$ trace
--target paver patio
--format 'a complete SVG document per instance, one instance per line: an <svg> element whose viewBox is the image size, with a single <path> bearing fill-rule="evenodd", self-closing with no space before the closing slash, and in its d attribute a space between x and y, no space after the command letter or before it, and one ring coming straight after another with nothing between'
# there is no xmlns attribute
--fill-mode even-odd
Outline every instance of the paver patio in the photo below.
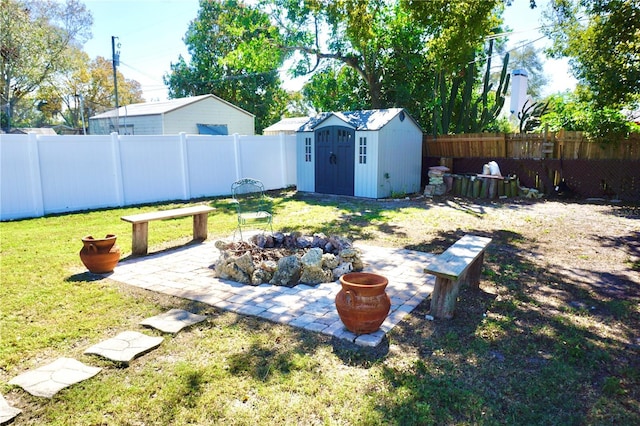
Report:
<svg viewBox="0 0 640 426"><path fill-rule="evenodd" d="M367 246L359 246L365 266L364 270L387 276L389 283L386 290L392 304L389 314L378 332L358 336L346 330L336 311L334 300L340 289L339 282L323 283L315 286L300 284L292 288L269 285L253 286L215 278L211 267L219 255L212 240L142 257L129 259L120 262L113 273L104 275L114 280L142 288L209 304L218 308L246 315L251 315L348 340L363 346L377 346L391 329L433 291L434 278L422 271L434 255L415 251ZM19 386L33 395L50 398L60 390L98 374L101 368L88 366L70 358L60 358L52 363L24 373L8 382ZM127 363L161 344L163 337L148 336L134 331L127 331L87 348L84 354L96 354L115 361ZM207 317L176 309L141 321L141 325L150 326L165 332L175 333L188 326L202 321ZM8 422L19 414L20 410L10 406L3 399L0 403L0 417Z"/></svg>
<svg viewBox="0 0 640 426"><path fill-rule="evenodd" d="M200 302L245 315L251 315L348 340L363 346L377 346L388 332L432 292L435 278L424 273L423 268L433 258L431 254L409 250L359 245L365 265L365 271L387 276L389 283L386 290L392 302L391 311L378 332L357 336L346 329L339 318L334 301L340 287L339 282L323 283L315 286L300 284L291 288L266 284L252 286L213 277L212 266L220 254L213 241L206 241L200 244L194 244L137 258L127 259L119 263L109 278L119 282L145 289Z"/></svg>

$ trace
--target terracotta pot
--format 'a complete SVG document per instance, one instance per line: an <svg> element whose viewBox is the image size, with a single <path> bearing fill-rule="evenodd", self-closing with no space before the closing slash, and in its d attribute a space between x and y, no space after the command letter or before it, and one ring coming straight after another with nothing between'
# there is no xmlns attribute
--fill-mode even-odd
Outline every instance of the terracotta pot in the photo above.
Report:
<svg viewBox="0 0 640 426"><path fill-rule="evenodd" d="M120 256L120 250L116 244L116 235L109 234L103 239L95 239L91 236L82 238L83 243L83 247L80 252L80 259L90 272L95 273L105 273L112 272L119 260Z"/></svg>
<svg viewBox="0 0 640 426"><path fill-rule="evenodd" d="M377 331L388 315L391 305L390 299L385 291L388 281L386 277L377 274L361 272L354 272L340 276L341 289L335 299L336 308L343 323L348 330L356 334L365 334Z"/></svg>
<svg viewBox="0 0 640 426"><path fill-rule="evenodd" d="M108 252L116 242L117 236L113 234L106 234L105 238L101 238L97 239L91 236L87 236L82 239L85 249L89 249L89 247L93 245L97 248L98 252Z"/></svg>

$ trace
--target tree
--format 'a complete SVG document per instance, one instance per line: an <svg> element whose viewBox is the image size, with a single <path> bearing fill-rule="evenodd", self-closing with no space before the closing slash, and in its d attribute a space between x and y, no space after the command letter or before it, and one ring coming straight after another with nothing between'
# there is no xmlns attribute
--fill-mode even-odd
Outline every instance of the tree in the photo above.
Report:
<svg viewBox="0 0 640 426"><path fill-rule="evenodd" d="M78 87L76 93L82 93L84 100L84 104L86 116L89 117L108 110L113 109L114 103L113 99L114 89L112 64L111 60L98 56L95 60L91 61L88 68L88 79L82 87ZM130 104L144 102L143 94L140 83L135 80L127 79L117 70L116 75L118 88L119 104L125 106Z"/></svg>
<svg viewBox="0 0 640 426"><path fill-rule="evenodd" d="M519 121L519 133L525 133L532 132L538 129L542 123L541 117L547 112L549 105L551 101L549 99L546 103L534 102L530 102L530 100L526 100L521 110L516 114Z"/></svg>
<svg viewBox="0 0 640 426"><path fill-rule="evenodd" d="M502 69L498 79L492 78L492 72L493 40L490 40L487 51L480 55L473 54L463 71L452 76L441 72L436 76L436 84L437 92L435 99L432 133L437 134L479 132L492 128L504 104L507 91L509 86L510 76L507 72L509 60L508 52L502 62ZM485 69L480 88L477 83L478 68L477 64L485 61Z"/></svg>
<svg viewBox="0 0 640 426"><path fill-rule="evenodd" d="M291 28L293 23L299 25L309 23L312 30L289 37L289 44L283 48L301 53L307 65L315 63L314 68L299 66L298 71L310 72L319 69L329 74L334 73L342 77L341 85L346 83L345 79L354 84L353 93L357 92L360 100L365 100L367 105L372 108L379 108L389 105L389 100L385 94L391 91L385 83L385 72L392 70L392 62L404 61L407 68L410 63L410 56L421 58L423 44L419 38L421 33L415 26L407 25L410 17L406 9L401 8L399 3L380 0L349 0L322 2L309 2L310 8L298 11L293 3L287 0L274 2L288 8L291 23L287 24L288 32L295 35ZM329 41L322 47L320 30L324 28L329 30L329 34L324 35ZM343 70L342 66L347 66L351 70Z"/></svg>
<svg viewBox="0 0 640 426"><path fill-rule="evenodd" d="M255 7L249 6L238 0L201 1L197 18L192 22L185 36L185 42L192 57L188 63L183 57L179 57L177 62L171 64L171 72L163 78L169 89L169 94L172 98L212 93L256 115L256 128L258 132L271 123L278 120L285 109L288 97L282 88L278 70L284 61L287 54L277 47L283 43L278 29L270 23L269 16Z"/></svg>
<svg viewBox="0 0 640 426"><path fill-rule="evenodd" d="M81 128L83 113L81 109L82 100L86 94L82 92L89 82L89 56L79 48L71 47L67 49L66 66L64 70L59 71L47 78L38 88L35 94L37 100L38 108L42 114L42 124L56 124L61 123L75 129ZM85 111L85 125L87 116Z"/></svg>
<svg viewBox="0 0 640 426"><path fill-rule="evenodd" d="M333 61L352 69L366 87L369 107L374 108L409 103L414 90L423 88L416 82L429 80L425 74L433 75L434 69L443 68L458 68L482 39L497 22L493 14L494 7L502 1L470 0L454 2L391 1L383 0L318 0L302 2L295 0L273 0L266 2L274 8L272 14L285 32L287 44L282 48L300 53L302 58L294 68L298 74L322 69L324 61Z"/></svg>
<svg viewBox="0 0 640 426"><path fill-rule="evenodd" d="M113 108L113 99L114 87L111 61L99 56L91 61L86 53L76 48L69 48L67 56L67 68L52 75L39 85L36 91L20 100L17 104L16 113L13 118L13 123L26 127L39 127L43 125L63 124L74 129L81 129L83 118L85 127L89 117ZM119 94L123 106L133 103L144 102L141 87L137 81L126 79L118 70L117 75Z"/></svg>
<svg viewBox="0 0 640 426"><path fill-rule="evenodd" d="M75 68L69 73L59 77L56 85L64 95L62 97L66 107L64 117L66 124L75 128L80 128L82 115L87 119L94 115L113 109L114 105L114 89L112 61L100 56L87 62L88 56L82 52L82 59L77 62ZM126 79L120 71L116 71L119 101L120 106L125 106L130 104L144 102L143 94L140 83L136 80ZM85 125L89 124L85 120Z"/></svg>
<svg viewBox="0 0 640 426"><path fill-rule="evenodd" d="M568 57L575 77L587 90L583 92L599 107L610 107L617 109L626 104L640 99L640 2L636 0L600 0L596 1L578 0L552 0L545 17L552 23L547 28L546 33L554 42L551 54L557 57Z"/></svg>
<svg viewBox="0 0 640 426"><path fill-rule="evenodd" d="M317 114L317 110L313 106L305 97L301 91L287 91L288 100L287 105L285 110L282 116L291 118L292 117L302 117L311 116Z"/></svg>
<svg viewBox="0 0 640 426"><path fill-rule="evenodd" d="M484 38L494 32L501 23L498 12L502 7L503 0L467 0L451 1L439 0L433 1L403 0L407 5L418 22L422 23L426 31L428 54L437 65L438 69L448 72L458 70L468 59L470 55L484 45Z"/></svg>
<svg viewBox="0 0 640 426"><path fill-rule="evenodd" d="M311 79L303 88L303 94L318 111L347 111L365 109L370 105L370 100L367 88L363 81L356 73L353 68L342 65L332 64L321 71L314 74Z"/></svg>
<svg viewBox="0 0 640 426"><path fill-rule="evenodd" d="M231 101L237 98L238 89L248 85L248 76L262 76L282 65L282 60L294 54L293 75L313 74L303 91L315 108L322 110L398 107L405 107L426 128L431 126L433 110L437 105L436 75L444 75L449 81L466 68L470 57L483 56L484 37L497 29L503 0L463 0L455 2L436 1L382 0L263 0L256 5L262 12L236 1L203 2L197 19L191 26L185 40L190 49L191 61L180 58L164 81L170 86L171 97L213 92ZM259 33L254 33L255 22L263 22L266 12L276 27L264 25ZM262 58L264 52L280 61L259 61L267 65L256 70L254 57ZM243 106L243 98L234 103L250 111L260 102L253 99L248 108ZM472 83L480 84L481 77L473 74ZM246 43L251 36L255 43Z"/></svg>
<svg viewBox="0 0 640 426"><path fill-rule="evenodd" d="M287 44L282 49L296 51L301 57L293 67L296 75L312 72L313 76L303 91L319 110L341 110L367 108L404 107L426 130L431 128L433 111L437 106L436 76L442 74L451 79L466 67L466 63L474 52L482 52L484 36L491 33L500 21L497 14L503 0L467 0L455 2L427 2L403 0L348 0L328 1L265 0L272 8L272 16L283 30Z"/></svg>
<svg viewBox="0 0 640 426"><path fill-rule="evenodd" d="M67 53L70 46L81 44L91 36L89 29L92 24L92 17L83 4L76 0L66 0L64 3L52 0L1 0L0 15L0 74L0 103L3 108L5 126L10 127L14 107L19 101L35 91L49 77L67 66Z"/></svg>
<svg viewBox="0 0 640 426"><path fill-rule="evenodd" d="M542 125L548 125L553 132L561 129L573 131L583 131L590 137L602 143L613 143L627 137L632 132L640 132L640 126L631 122L620 110L605 106L599 106L589 100L585 100L585 95L579 92L583 89L578 88L575 93L568 93L561 95L555 95L550 98L550 111L542 116Z"/></svg>

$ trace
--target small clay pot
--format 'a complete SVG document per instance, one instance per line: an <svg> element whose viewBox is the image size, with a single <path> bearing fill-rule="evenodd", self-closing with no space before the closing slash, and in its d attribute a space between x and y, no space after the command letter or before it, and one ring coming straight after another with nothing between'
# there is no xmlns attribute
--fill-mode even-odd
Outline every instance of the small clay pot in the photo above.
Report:
<svg viewBox="0 0 640 426"><path fill-rule="evenodd" d="M95 273L108 273L113 271L119 260L120 256L120 250L116 244L116 235L109 234L103 239L95 239L90 236L82 238L83 243L83 247L80 252L80 259L90 272Z"/></svg>
<svg viewBox="0 0 640 426"><path fill-rule="evenodd" d="M108 234L103 238L95 238L91 236L87 236L82 239L85 248L87 249L92 245L97 248L98 252L108 252L113 246L116 242L117 236L113 234Z"/></svg>
<svg viewBox="0 0 640 426"><path fill-rule="evenodd" d="M385 291L388 281L386 277L377 274L362 272L354 272L340 276L341 289L335 299L336 308L340 318L347 329L356 334L367 334L377 331L388 315L391 305L390 299Z"/></svg>

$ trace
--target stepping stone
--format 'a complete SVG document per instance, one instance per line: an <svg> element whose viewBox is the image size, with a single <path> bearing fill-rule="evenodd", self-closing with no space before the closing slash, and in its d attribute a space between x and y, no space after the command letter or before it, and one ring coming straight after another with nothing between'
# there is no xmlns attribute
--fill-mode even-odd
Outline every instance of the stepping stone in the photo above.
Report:
<svg viewBox="0 0 640 426"><path fill-rule="evenodd" d="M133 331L125 331L113 338L106 340L88 348L84 353L98 355L113 361L127 363L142 354L152 350L159 346L164 339L161 337L155 337L149 336Z"/></svg>
<svg viewBox="0 0 640 426"><path fill-rule="evenodd" d="M9 384L17 385L21 387L30 394L41 397L50 398L54 396L59 390L92 377L102 370L101 368L88 366L74 359L68 358L60 358L50 364L22 374L12 379Z"/></svg>
<svg viewBox="0 0 640 426"><path fill-rule="evenodd" d="M140 324L154 328L167 333L176 333L188 326L204 321L207 317L202 315L198 315L184 310L176 309L172 309L165 313L143 320Z"/></svg>
<svg viewBox="0 0 640 426"><path fill-rule="evenodd" d="M0 425L7 423L14 419L16 416L22 412L22 410L16 408L9 405L8 403L2 395L0 395Z"/></svg>

